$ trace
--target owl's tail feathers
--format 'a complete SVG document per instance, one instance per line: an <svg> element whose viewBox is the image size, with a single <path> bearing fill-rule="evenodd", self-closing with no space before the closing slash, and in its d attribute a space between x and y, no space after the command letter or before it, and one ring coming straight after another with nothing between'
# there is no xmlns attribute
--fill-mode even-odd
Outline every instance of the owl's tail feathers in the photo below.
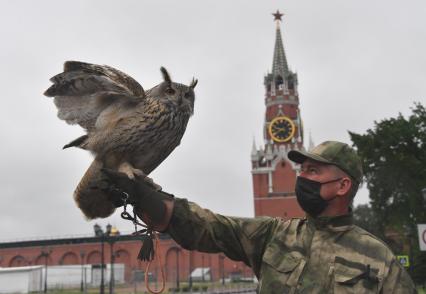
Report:
<svg viewBox="0 0 426 294"><path fill-rule="evenodd" d="M111 201L106 193L100 189L96 188L100 180L102 180L102 174L100 171L103 165L101 161L95 159L90 166L84 175L74 192L74 199L77 205L81 210L87 219L104 218L109 216L115 211L115 207Z"/></svg>
<svg viewBox="0 0 426 294"><path fill-rule="evenodd" d="M81 136L67 144L63 146L63 150L64 149L71 147L78 147L84 149L85 149L85 145L87 144L88 136L89 135L85 135Z"/></svg>

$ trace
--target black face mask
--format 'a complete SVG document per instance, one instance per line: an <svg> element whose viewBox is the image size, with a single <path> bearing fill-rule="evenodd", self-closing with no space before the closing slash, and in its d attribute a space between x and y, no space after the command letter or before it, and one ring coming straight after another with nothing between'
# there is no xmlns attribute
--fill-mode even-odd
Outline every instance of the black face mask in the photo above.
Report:
<svg viewBox="0 0 426 294"><path fill-rule="evenodd" d="M296 182L295 190L298 202L302 209L310 215L314 217L318 216L327 206L329 201L323 199L320 194L321 186L324 184L335 182L340 180L341 178L321 183L316 181L310 180L306 178L298 176Z"/></svg>

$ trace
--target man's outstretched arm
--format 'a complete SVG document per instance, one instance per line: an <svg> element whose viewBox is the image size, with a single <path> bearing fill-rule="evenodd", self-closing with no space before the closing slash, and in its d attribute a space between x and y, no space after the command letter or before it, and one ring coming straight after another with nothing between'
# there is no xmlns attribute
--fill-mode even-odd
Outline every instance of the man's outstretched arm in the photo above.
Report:
<svg viewBox="0 0 426 294"><path fill-rule="evenodd" d="M223 252L226 256L234 260L241 261L250 266L258 277L262 260L263 254L276 229L281 222L276 219L268 217L254 218L229 217L214 213L207 209L202 208L196 204L183 199L175 198L173 214L166 232L170 234L176 242L180 244L184 249L213 253Z"/></svg>
<svg viewBox="0 0 426 294"><path fill-rule="evenodd" d="M130 202L135 205L138 216L157 231L169 233L176 242L186 249L212 253L222 252L233 260L242 261L253 268L254 272L258 275L264 250L266 245L272 237L277 225L281 222L276 219L267 217L257 218L245 218L229 217L216 214L184 199L175 198L170 194L157 190L143 179L131 180L124 175L116 172L105 171L113 188L112 191L117 191L121 193L111 193L113 199L119 200L123 191L129 194ZM116 201L117 207L121 201Z"/></svg>

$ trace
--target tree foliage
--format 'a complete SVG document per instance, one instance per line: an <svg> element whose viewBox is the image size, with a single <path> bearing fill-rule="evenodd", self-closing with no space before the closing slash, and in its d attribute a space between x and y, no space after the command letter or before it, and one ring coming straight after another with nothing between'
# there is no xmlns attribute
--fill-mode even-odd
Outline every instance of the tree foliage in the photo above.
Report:
<svg viewBox="0 0 426 294"><path fill-rule="evenodd" d="M384 239L384 235L380 228L379 222L377 217L373 210L372 210L370 205L366 204L361 204L354 208L353 214L354 216L354 223L360 227L380 238Z"/></svg>
<svg viewBox="0 0 426 294"><path fill-rule="evenodd" d="M419 255L416 224L421 223L426 223L426 202L422 194L422 189L426 188L426 109L422 104L416 103L412 109L412 113L407 118L400 114L395 118L385 119L374 124L374 128L367 130L365 134L358 134L349 132L352 141L363 161L363 167L366 184L369 191L371 209L376 219L375 225L378 232L384 232L391 230L398 232L407 238L411 248ZM365 214L366 209L360 210Z"/></svg>

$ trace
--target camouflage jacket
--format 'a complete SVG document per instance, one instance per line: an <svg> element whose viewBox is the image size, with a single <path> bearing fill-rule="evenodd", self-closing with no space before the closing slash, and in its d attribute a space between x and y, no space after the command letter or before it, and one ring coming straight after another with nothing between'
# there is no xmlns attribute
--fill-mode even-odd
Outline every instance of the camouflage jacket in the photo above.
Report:
<svg viewBox="0 0 426 294"><path fill-rule="evenodd" d="M293 219L286 221L276 218L266 217L250 218L228 217L216 214L184 199L176 199L172 218L167 231L184 249L213 253L222 252L231 259L243 262L252 268L259 281L259 293L387 293L416 293L413 282L387 246L377 238L364 230L354 225L352 215L347 215L330 218L314 218Z"/></svg>

